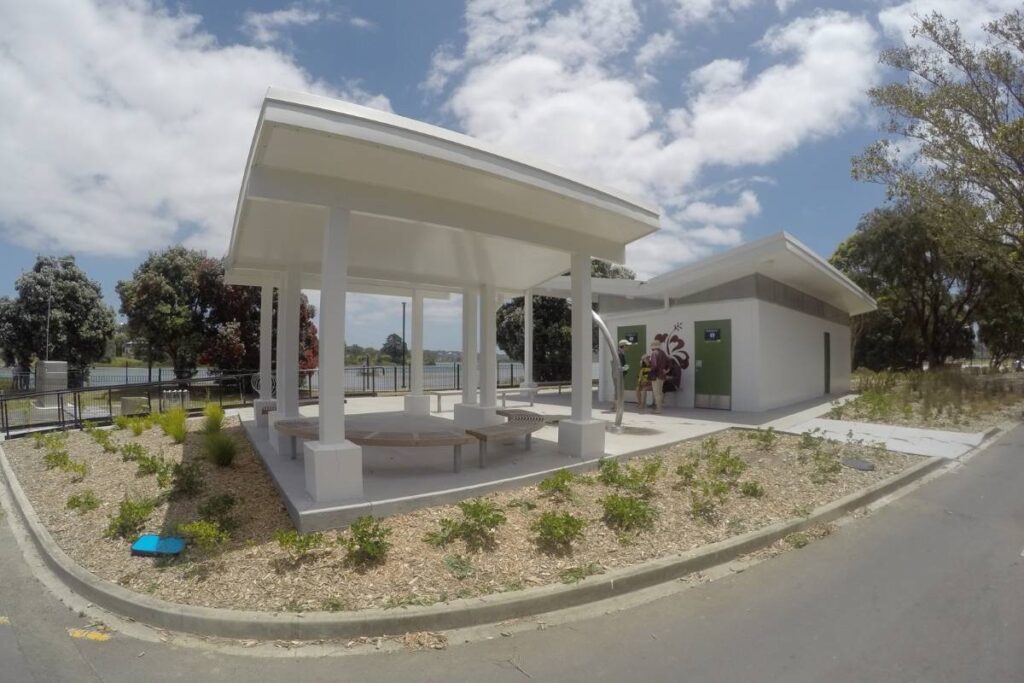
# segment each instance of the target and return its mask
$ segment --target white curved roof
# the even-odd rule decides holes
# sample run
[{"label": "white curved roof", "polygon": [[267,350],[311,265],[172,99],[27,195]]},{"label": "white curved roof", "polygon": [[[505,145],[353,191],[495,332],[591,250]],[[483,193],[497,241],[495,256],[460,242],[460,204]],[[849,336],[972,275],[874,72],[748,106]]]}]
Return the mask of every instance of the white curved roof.
[{"label": "white curved roof", "polygon": [[244,174],[227,261],[229,279],[250,284],[265,275],[298,266],[308,287],[314,285],[321,268],[322,237],[329,206],[342,206],[353,211],[349,240],[348,273],[355,286],[360,280],[451,288],[488,282],[507,290],[524,290],[569,269],[569,254],[578,252],[622,263],[625,245],[658,229],[659,217],[655,208],[548,167],[499,152],[473,138],[399,116],[324,97],[271,89],[264,100]]}]

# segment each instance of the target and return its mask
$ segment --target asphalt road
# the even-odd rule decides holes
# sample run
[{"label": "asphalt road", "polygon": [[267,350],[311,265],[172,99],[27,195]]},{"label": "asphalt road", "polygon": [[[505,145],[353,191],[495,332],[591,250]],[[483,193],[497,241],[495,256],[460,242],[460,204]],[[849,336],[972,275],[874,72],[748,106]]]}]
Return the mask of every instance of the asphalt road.
[{"label": "asphalt road", "polygon": [[67,629],[88,624],[53,598],[31,575],[6,523],[0,524],[0,617],[0,666],[0,681],[334,681],[741,681],[1024,681],[1024,428],[1019,427],[965,465],[910,492],[876,514],[847,525],[829,537],[736,574],[629,609],[495,639],[454,645],[443,651],[402,652],[316,658],[252,657],[137,640],[117,632],[105,643],[71,638]]}]

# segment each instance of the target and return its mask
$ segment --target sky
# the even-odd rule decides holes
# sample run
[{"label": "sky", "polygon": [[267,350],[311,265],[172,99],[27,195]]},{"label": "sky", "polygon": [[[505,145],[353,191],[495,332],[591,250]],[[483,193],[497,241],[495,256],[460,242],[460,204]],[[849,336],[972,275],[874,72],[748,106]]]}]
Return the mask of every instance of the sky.
[{"label": "sky", "polygon": [[[850,158],[881,136],[882,115],[871,107],[866,91],[897,76],[879,65],[880,49],[913,40],[914,17],[935,10],[958,20],[968,38],[980,39],[982,24],[1019,6],[1011,0],[868,0],[824,3],[807,0],[270,0],[239,2],[229,0],[0,0],[0,295],[14,294],[14,281],[41,254],[74,254],[116,310],[115,282],[128,278],[147,253],[179,242],[221,257],[226,250],[243,169],[263,94],[270,85],[339,97],[470,134],[515,153],[546,161],[660,206],[662,230],[628,247],[626,263],[644,279],[780,230],[787,230],[826,258],[853,231],[862,215],[885,202],[884,188],[850,179]],[[347,342],[376,347],[401,326],[401,298],[349,295],[346,332]],[[461,303],[456,295],[450,301],[426,303],[426,348],[459,349]]]}]

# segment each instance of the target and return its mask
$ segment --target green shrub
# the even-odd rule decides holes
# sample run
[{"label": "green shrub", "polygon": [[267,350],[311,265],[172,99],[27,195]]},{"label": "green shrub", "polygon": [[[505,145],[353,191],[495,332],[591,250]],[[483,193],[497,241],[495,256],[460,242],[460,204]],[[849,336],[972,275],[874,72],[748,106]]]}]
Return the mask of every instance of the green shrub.
[{"label": "green shrub", "polygon": [[536,503],[530,500],[522,498],[517,498],[510,501],[507,506],[509,508],[518,508],[524,512],[528,512],[536,509],[537,505]]},{"label": "green shrub", "polygon": [[78,461],[70,460],[61,467],[62,471],[72,474],[72,481],[77,482],[82,481],[87,476],[89,469],[86,463]]},{"label": "green shrub", "polygon": [[157,456],[146,454],[134,458],[137,466],[136,475],[139,477],[153,475],[157,476],[157,483],[160,488],[166,488],[172,483],[173,468],[172,464],[168,462],[161,456]]},{"label": "green shrub", "polygon": [[461,537],[461,524],[450,518],[440,518],[437,531],[428,531],[423,538],[424,542],[434,547],[440,548],[448,545]]},{"label": "green shrub", "polygon": [[137,443],[128,443],[122,445],[120,448],[123,462],[137,461],[141,458],[147,457],[148,453],[144,446]]},{"label": "green shrub", "polygon": [[153,416],[135,416],[130,419],[129,423],[129,427],[135,437],[139,436],[153,426]]},{"label": "green shrub", "polygon": [[604,511],[603,518],[608,526],[623,531],[650,529],[653,525],[656,513],[647,500],[640,496],[612,494],[603,499],[602,503]]},{"label": "green shrub", "polygon": [[101,502],[92,489],[87,489],[79,493],[71,496],[67,499],[66,508],[76,510],[82,513],[88,512],[96,509],[100,506]]},{"label": "green shrub", "polygon": [[817,449],[812,453],[811,460],[813,468],[810,478],[813,483],[819,484],[823,484],[835,481],[836,477],[841,470],[841,462],[835,455],[823,449]]},{"label": "green shrub", "polygon": [[581,537],[586,524],[585,520],[568,513],[557,513],[549,511],[543,513],[530,527],[537,535],[536,539],[537,546],[546,552],[563,554],[570,552],[572,543]]},{"label": "green shrub", "polygon": [[752,481],[745,481],[740,484],[740,490],[741,494],[747,497],[760,498],[765,495],[765,491],[763,487],[760,483]]},{"label": "green shrub", "polygon": [[692,491],[690,495],[690,515],[694,518],[710,524],[717,522],[719,515],[718,508],[719,504],[715,497],[701,491]]},{"label": "green shrub", "polygon": [[43,457],[45,469],[63,469],[70,461],[70,457],[67,451],[63,449],[49,448]]},{"label": "green shrub", "polygon": [[126,497],[119,505],[118,513],[110,518],[110,521],[105,533],[107,538],[120,538],[128,540],[134,539],[143,528],[156,506],[155,500]]},{"label": "green shrub", "polygon": [[224,408],[217,404],[209,403],[204,407],[204,431],[208,433],[220,432],[225,415]]},{"label": "green shrub", "polygon": [[587,564],[568,568],[564,570],[560,573],[560,577],[563,583],[570,584],[577,583],[590,576],[603,573],[604,569],[598,564],[592,562]]},{"label": "green shrub", "polygon": [[721,478],[730,483],[734,483],[747,468],[747,465],[740,457],[732,455],[731,448],[726,448],[710,457],[708,461],[708,471],[712,476]]},{"label": "green shrub", "polygon": [[116,453],[119,447],[112,441],[112,433],[108,430],[98,428],[88,423],[84,431],[98,444],[102,447],[103,451],[107,453]]},{"label": "green shrub", "polygon": [[506,517],[492,501],[481,499],[467,500],[458,504],[463,516],[462,520],[456,521],[449,518],[442,518],[439,522],[439,530],[426,533],[423,540],[434,547],[443,547],[458,539],[463,540],[469,549],[474,550],[493,547],[495,529],[506,522]]},{"label": "green shrub", "polygon": [[821,429],[819,428],[813,428],[815,429],[804,431],[800,436],[800,440],[798,444],[798,447],[803,450],[815,450],[821,447],[825,439],[820,435]]},{"label": "green shrub", "polygon": [[207,455],[214,464],[221,467],[227,467],[231,466],[237,453],[237,445],[230,435],[222,432],[214,432],[206,435],[204,445]]},{"label": "green shrub", "polygon": [[204,485],[202,474],[202,470],[199,464],[195,462],[189,463],[174,463],[172,470],[172,495],[176,497],[186,497],[190,498],[200,493]]},{"label": "green shrub", "polygon": [[780,437],[773,427],[770,427],[766,430],[758,429],[747,436],[752,440],[755,441],[757,449],[766,452],[771,452],[780,440]]},{"label": "green shrub", "polygon": [[43,458],[45,469],[59,469],[60,471],[69,473],[73,475],[72,481],[81,481],[88,473],[88,466],[83,462],[72,460],[66,450],[62,448],[49,447]]},{"label": "green shrub", "polygon": [[564,469],[560,469],[540,482],[538,488],[542,494],[562,500],[567,500],[572,496],[571,488],[571,484],[574,478],[572,473]]},{"label": "green shrub", "polygon": [[805,547],[809,544],[810,540],[806,534],[799,532],[798,532],[787,535],[784,539],[788,544],[797,549]]},{"label": "green shrub", "polygon": [[320,532],[301,534],[293,529],[288,530],[279,530],[274,533],[274,538],[282,549],[288,552],[293,561],[297,563],[312,556],[313,552],[324,545],[324,535]]},{"label": "green shrub", "polygon": [[716,479],[705,479],[697,482],[695,486],[704,496],[714,498],[720,503],[724,502],[727,497],[731,487],[729,482]]},{"label": "green shrub", "polygon": [[362,566],[383,562],[391,545],[386,539],[394,531],[371,516],[361,516],[349,527],[349,537],[343,540],[343,544],[346,549],[346,556],[348,561],[354,564]]},{"label": "green shrub", "polygon": [[202,519],[177,525],[177,533],[203,552],[208,553],[213,551],[230,541],[230,534],[214,522]]},{"label": "green shrub", "polygon": [[184,442],[187,434],[187,416],[186,411],[182,408],[174,408],[158,416],[159,423],[164,433],[172,438],[174,442],[179,444]]},{"label": "green shrub", "polygon": [[696,478],[699,468],[699,461],[691,459],[685,463],[678,465],[676,469],[676,473],[680,478],[679,485],[684,486],[689,486],[693,484]]},{"label": "green shrub", "polygon": [[599,460],[598,480],[604,484],[646,497],[653,495],[653,486],[659,476],[662,466],[662,460],[658,458],[653,458],[637,466],[633,465],[622,466],[618,460]]},{"label": "green shrub", "polygon": [[475,572],[471,561],[467,558],[461,555],[448,555],[444,557],[444,563],[453,577],[461,581],[470,576]]},{"label": "green shrub", "polygon": [[116,429],[120,431],[126,430],[130,427],[131,423],[131,417],[124,415],[119,415],[114,417],[113,423]]},{"label": "green shrub", "polygon": [[707,460],[719,452],[719,440],[715,437],[709,437],[700,442],[696,450],[690,451],[690,456],[698,460]]},{"label": "green shrub", "polygon": [[233,494],[225,493],[212,496],[196,509],[201,519],[217,523],[223,529],[230,532],[239,526],[237,520],[230,514],[239,501]]},{"label": "green shrub", "polygon": [[506,517],[493,501],[478,499],[460,502],[458,506],[463,514],[461,536],[470,548],[487,547],[493,545],[493,534],[495,529],[506,522]]}]

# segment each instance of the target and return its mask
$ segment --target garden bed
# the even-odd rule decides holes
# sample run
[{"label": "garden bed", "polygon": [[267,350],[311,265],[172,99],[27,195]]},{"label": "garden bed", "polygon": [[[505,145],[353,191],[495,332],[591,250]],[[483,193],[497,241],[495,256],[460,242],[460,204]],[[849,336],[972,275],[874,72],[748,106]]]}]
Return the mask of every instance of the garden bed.
[{"label": "garden bed", "polygon": [[929,372],[874,372],[862,370],[854,373],[854,388],[861,393],[851,401],[835,404],[825,417],[834,419],[974,433],[984,432],[1006,421],[1019,419],[1024,405],[1024,376],[1009,374],[976,376],[954,369]]},{"label": "garden bed", "polygon": [[[873,448],[763,432],[726,431],[714,439],[677,445],[600,474],[551,480],[547,488],[568,489],[561,495],[533,486],[491,495],[475,508],[478,519],[500,513],[506,519],[474,549],[459,534],[467,518],[458,506],[441,506],[386,518],[388,551],[383,562],[356,563],[343,545],[350,531],[323,533],[318,546],[301,555],[284,550],[279,540],[292,525],[269,478],[249,446],[236,419],[228,417],[222,430],[238,447],[233,464],[220,468],[206,459],[201,420],[190,420],[184,444],[177,444],[156,427],[134,437],[129,430],[112,431],[107,451],[89,433],[71,432],[63,446],[72,462],[86,464],[84,477],[72,467],[47,467],[44,459],[50,448],[24,438],[3,444],[25,492],[56,542],[79,564],[104,579],[165,600],[203,606],[278,611],[349,610],[424,604],[579,579],[586,575],[672,555],[797,516],[890,477],[921,461],[918,457]],[[229,516],[237,523],[228,541],[207,553],[191,547],[182,558],[171,562],[130,556],[128,540],[104,536],[124,497],[156,502],[141,531],[166,534],[201,516],[199,510],[214,496],[225,494],[238,499]],[[204,489],[194,497],[167,495],[175,483],[168,473],[161,488],[156,474],[138,474],[141,460],[124,459],[119,448],[136,442],[150,455],[161,454],[165,474],[177,463],[196,463]],[[535,525],[544,513],[570,513],[584,525],[567,549],[537,547]],[[633,502],[617,510],[641,525],[631,530],[612,528],[603,501],[615,494]],[[99,506],[86,512],[68,509],[65,502],[90,490]],[[877,467],[868,473],[838,466],[838,458],[860,457]],[[432,533],[436,542],[446,527],[455,539],[438,547],[423,540]],[[649,511],[653,516],[647,528],[641,523]]]}]

